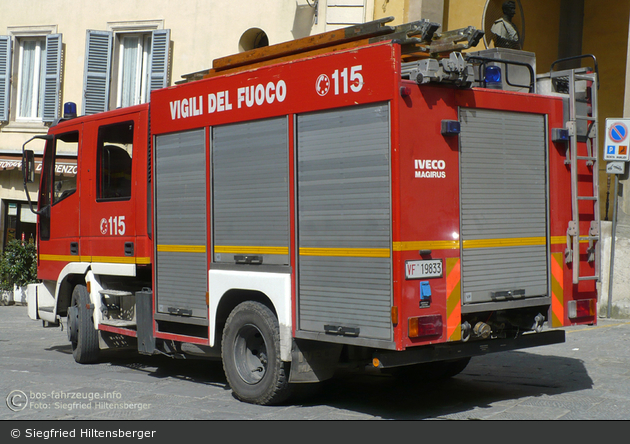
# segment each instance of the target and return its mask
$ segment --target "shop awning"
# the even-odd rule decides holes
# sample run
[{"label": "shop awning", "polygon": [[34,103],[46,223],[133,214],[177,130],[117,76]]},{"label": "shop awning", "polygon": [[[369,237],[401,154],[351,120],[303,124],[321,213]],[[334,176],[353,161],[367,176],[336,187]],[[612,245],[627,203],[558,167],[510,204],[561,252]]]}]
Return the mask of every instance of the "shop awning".
[{"label": "shop awning", "polygon": [[[62,174],[72,176],[76,175],[77,171],[77,161],[76,157],[63,157],[59,156],[55,168],[56,174]],[[0,154],[0,171],[4,171],[16,169],[22,170],[22,158],[21,154],[12,155],[10,154]],[[40,175],[42,166],[42,155],[35,155],[35,173]]]}]

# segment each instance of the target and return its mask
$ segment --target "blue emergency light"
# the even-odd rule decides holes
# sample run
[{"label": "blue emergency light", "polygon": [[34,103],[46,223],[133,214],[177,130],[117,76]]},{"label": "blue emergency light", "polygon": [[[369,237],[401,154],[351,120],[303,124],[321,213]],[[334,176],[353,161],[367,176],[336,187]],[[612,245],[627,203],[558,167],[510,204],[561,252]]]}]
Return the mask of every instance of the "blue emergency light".
[{"label": "blue emergency light", "polygon": [[76,103],[72,102],[66,102],[64,105],[64,118],[73,118],[77,117],[77,108]]},{"label": "blue emergency light", "polygon": [[501,69],[497,66],[487,66],[485,69],[485,81],[487,86],[491,87],[496,86],[502,82],[502,78]]}]

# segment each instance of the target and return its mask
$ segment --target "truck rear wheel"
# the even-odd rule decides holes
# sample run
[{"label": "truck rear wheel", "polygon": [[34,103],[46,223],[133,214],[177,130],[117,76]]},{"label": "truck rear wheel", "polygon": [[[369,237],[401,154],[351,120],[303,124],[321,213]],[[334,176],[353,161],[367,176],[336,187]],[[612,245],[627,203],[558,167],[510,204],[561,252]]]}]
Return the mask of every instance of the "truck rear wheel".
[{"label": "truck rear wheel", "polygon": [[69,312],[76,310],[77,316],[68,316],[68,322],[73,324],[67,327],[73,332],[71,340],[73,355],[76,362],[84,364],[87,363],[93,363],[97,361],[99,352],[99,344],[98,333],[94,326],[91,310],[87,308],[90,303],[89,296],[85,285],[76,285],[73,291],[71,302],[71,307],[77,307],[73,310],[69,310]]},{"label": "truck rear wheel", "polygon": [[277,318],[267,306],[257,302],[247,301],[240,304],[232,311],[227,320],[222,339],[222,350],[223,366],[227,380],[235,395],[239,399],[246,402],[263,405],[270,405],[280,403],[287,399],[290,394],[290,387],[288,381],[288,363],[282,362],[280,355],[280,349],[279,328]]}]

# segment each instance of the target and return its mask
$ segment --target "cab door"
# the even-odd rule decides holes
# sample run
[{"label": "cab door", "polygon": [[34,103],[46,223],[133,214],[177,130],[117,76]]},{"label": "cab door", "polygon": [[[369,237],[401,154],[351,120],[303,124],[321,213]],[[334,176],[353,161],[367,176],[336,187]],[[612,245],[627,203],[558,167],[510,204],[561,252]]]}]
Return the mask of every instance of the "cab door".
[{"label": "cab door", "polygon": [[78,124],[71,126],[66,126],[54,135],[54,139],[48,142],[43,163],[42,180],[40,185],[38,237],[39,259],[38,275],[39,279],[45,279],[56,280],[64,267],[72,262],[79,262],[83,259],[79,244],[80,234],[80,199],[81,189],[80,182],[81,178],[80,169],[79,147],[82,139],[82,125]]},{"label": "cab door", "polygon": [[83,208],[90,209],[83,219],[85,249],[92,262],[101,263],[134,264],[136,255],[136,189],[137,173],[135,169],[140,142],[137,112],[98,120],[91,122],[85,132],[84,148],[92,153],[86,167],[90,171],[89,192],[83,192]]}]

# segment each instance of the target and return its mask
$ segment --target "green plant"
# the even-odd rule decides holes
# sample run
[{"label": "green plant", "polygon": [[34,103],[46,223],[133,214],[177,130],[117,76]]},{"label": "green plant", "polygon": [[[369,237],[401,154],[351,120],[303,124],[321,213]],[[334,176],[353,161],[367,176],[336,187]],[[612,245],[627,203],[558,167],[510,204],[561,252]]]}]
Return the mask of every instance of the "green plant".
[{"label": "green plant", "polygon": [[0,263],[0,289],[12,291],[15,286],[21,287],[37,281],[37,271],[36,248],[33,243],[16,240],[10,240],[5,248]]}]

